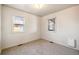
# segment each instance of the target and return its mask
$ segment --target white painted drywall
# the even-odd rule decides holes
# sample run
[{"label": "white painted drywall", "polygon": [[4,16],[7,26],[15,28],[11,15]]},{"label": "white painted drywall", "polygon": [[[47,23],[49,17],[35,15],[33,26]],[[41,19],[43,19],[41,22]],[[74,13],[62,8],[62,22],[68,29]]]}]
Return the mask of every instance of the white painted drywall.
[{"label": "white painted drywall", "polygon": [[[79,50],[79,6],[75,6],[70,8],[69,8],[55,13],[48,15],[42,17],[41,22],[41,37],[44,39],[55,42],[56,43],[69,47],[71,47],[67,44],[67,40],[70,39],[76,39],[77,41],[77,47],[75,48],[73,48]],[[48,19],[54,18],[52,17],[56,17],[55,31],[48,31]]]},{"label": "white painted drywall", "polygon": [[1,3],[0,5],[0,54],[1,52]]},{"label": "white painted drywall", "polygon": [[[15,46],[19,44],[26,43],[32,41],[32,40],[36,40],[40,38],[40,32],[39,31],[40,31],[39,19],[41,18],[35,15],[29,14],[25,12],[13,8],[7,7],[7,6],[2,6],[2,10],[3,10],[2,18],[4,19],[2,20],[2,47],[4,50],[5,48],[12,47],[12,46]],[[12,18],[13,18],[13,16],[21,16],[24,17],[25,20],[25,25],[24,25],[24,32],[18,32],[17,34],[16,32],[12,32]],[[33,28],[35,27],[35,24],[34,24],[34,27],[30,25],[33,25],[33,20],[36,20],[36,22],[35,22],[37,27],[37,31],[33,31],[34,29]],[[36,22],[37,22],[37,23]]]}]

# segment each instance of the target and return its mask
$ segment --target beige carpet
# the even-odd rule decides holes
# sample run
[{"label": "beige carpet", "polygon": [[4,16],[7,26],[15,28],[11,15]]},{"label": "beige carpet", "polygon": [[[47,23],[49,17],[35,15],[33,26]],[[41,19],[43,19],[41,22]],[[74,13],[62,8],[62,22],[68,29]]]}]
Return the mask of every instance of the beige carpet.
[{"label": "beige carpet", "polygon": [[49,41],[43,40],[40,39],[40,40],[33,41],[29,43],[24,44],[20,46],[13,47],[2,51],[2,54],[5,55],[79,55],[79,51],[73,50],[73,49],[62,46],[55,43],[50,43]]}]

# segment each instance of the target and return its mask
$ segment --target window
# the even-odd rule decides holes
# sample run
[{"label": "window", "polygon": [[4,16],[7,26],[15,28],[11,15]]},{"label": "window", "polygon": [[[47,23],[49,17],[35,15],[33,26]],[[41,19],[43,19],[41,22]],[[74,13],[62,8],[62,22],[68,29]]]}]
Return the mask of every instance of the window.
[{"label": "window", "polygon": [[24,32],[24,17],[18,16],[14,16],[13,21],[13,32]]},{"label": "window", "polygon": [[48,30],[51,31],[55,31],[55,18],[51,19],[49,19],[48,22]]}]

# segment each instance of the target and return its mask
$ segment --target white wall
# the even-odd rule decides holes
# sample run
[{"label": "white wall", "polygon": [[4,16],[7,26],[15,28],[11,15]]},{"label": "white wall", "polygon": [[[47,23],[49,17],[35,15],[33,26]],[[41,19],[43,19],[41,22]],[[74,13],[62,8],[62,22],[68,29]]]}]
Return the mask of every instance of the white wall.
[{"label": "white wall", "polygon": [[[3,17],[2,24],[2,47],[3,49],[6,48],[14,46],[20,44],[32,41],[32,40],[36,40],[40,38],[40,34],[39,30],[40,32],[39,27],[40,29],[39,21],[40,17],[30,14],[27,13],[19,10],[8,7],[4,6],[2,6],[3,12],[2,19]],[[12,32],[12,17],[14,16],[20,16],[24,17],[25,21],[24,30],[24,32],[20,32],[18,33]],[[36,32],[32,31],[35,29],[33,29],[35,26],[35,24],[33,28],[32,24],[33,25],[32,23],[34,23],[31,21],[36,20],[37,20],[36,27],[37,25],[37,31]]]},{"label": "white wall", "polygon": [[1,4],[0,6],[0,54],[1,52]]},{"label": "white wall", "polygon": [[[42,16],[41,23],[41,37],[44,39],[55,42],[56,43],[69,47],[71,46],[68,46],[67,41],[69,39],[76,39],[77,41],[77,48],[74,48],[79,50],[79,6],[74,6],[76,7],[72,7],[58,12],[48,15],[47,15],[43,17]],[[57,29],[53,32],[54,31],[48,31],[48,19],[54,18],[52,17],[56,17],[56,22],[55,29]]]}]

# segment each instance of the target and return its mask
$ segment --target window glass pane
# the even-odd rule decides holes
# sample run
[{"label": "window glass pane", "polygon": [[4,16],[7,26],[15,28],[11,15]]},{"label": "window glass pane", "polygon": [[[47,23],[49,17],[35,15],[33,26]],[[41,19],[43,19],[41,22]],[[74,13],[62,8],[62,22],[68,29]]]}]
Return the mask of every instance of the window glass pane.
[{"label": "window glass pane", "polygon": [[13,21],[13,32],[23,32],[24,30],[24,18],[20,16],[14,16]]}]

